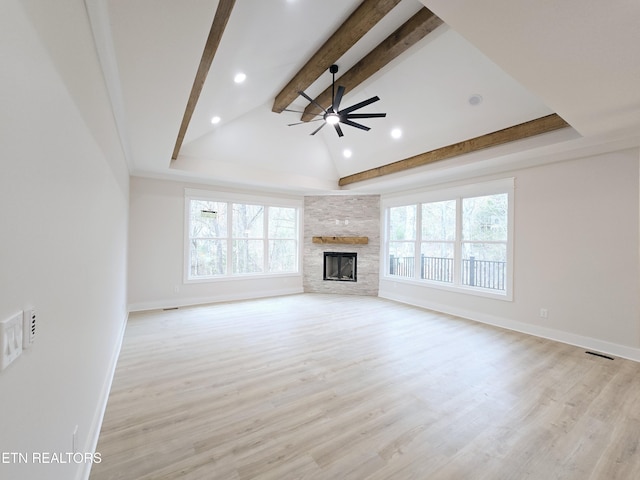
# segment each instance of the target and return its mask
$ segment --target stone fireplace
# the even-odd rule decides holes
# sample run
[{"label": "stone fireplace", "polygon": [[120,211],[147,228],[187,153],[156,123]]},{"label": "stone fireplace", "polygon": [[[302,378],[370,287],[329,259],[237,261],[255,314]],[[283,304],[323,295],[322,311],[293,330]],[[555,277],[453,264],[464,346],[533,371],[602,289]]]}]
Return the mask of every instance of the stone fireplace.
[{"label": "stone fireplace", "polygon": [[[331,293],[378,296],[380,261],[380,195],[346,195],[305,196],[304,211],[303,282],[304,291],[314,293]],[[349,258],[354,261],[351,265]]]}]

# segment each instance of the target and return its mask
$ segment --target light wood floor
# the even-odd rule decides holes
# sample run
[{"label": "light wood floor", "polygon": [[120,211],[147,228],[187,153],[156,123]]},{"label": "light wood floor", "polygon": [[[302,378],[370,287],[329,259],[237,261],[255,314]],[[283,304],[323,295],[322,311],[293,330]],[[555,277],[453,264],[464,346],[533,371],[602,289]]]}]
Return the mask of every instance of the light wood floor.
[{"label": "light wood floor", "polygon": [[130,317],[97,449],[102,455],[102,463],[93,465],[91,480],[122,479],[141,480],[182,479],[260,480],[503,479],[623,480],[640,479],[640,364],[622,359],[609,360],[589,355],[581,349],[371,297],[304,294],[284,297],[137,314]]}]

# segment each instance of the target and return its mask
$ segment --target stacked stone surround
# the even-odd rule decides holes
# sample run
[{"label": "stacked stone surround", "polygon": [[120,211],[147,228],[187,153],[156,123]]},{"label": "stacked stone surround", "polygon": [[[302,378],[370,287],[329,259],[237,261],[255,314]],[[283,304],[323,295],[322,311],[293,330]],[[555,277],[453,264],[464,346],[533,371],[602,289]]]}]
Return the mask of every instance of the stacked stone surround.
[{"label": "stacked stone surround", "polygon": [[[378,296],[380,249],[380,195],[332,195],[330,196],[306,196],[304,204],[303,288],[305,292],[317,293],[348,294]],[[357,252],[357,282],[323,281],[323,264],[325,251],[340,252]],[[315,244],[311,241],[314,236],[358,237],[367,236],[370,242],[365,245]]]}]

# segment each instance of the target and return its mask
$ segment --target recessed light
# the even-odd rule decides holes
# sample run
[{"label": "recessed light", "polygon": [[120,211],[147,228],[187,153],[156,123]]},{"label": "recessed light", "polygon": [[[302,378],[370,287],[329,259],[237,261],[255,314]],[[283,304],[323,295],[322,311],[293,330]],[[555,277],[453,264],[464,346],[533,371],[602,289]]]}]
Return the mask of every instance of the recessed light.
[{"label": "recessed light", "polygon": [[346,149],[342,151],[344,158],[351,158],[352,154],[352,151],[350,149]]},{"label": "recessed light", "polygon": [[401,138],[402,136],[402,130],[399,128],[395,128],[391,130],[391,134],[392,138],[397,139]]},{"label": "recessed light", "polygon": [[211,123],[215,125],[216,124],[218,124],[221,120],[222,119],[218,116],[215,116],[211,118]]},{"label": "recessed light", "polygon": [[239,84],[244,82],[246,79],[246,74],[245,74],[241,72],[239,73],[237,73],[234,78],[234,82]]},{"label": "recessed light", "polygon": [[482,103],[483,102],[483,98],[481,95],[477,94],[474,94],[469,97],[468,101],[471,106],[476,106]]}]

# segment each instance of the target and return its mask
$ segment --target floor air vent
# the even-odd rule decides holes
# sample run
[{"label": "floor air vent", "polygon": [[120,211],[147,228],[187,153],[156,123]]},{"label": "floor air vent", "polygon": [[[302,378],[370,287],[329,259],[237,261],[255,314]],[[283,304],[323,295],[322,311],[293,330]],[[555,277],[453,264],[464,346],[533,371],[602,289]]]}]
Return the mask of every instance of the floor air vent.
[{"label": "floor air vent", "polygon": [[591,355],[603,358],[610,360],[614,360],[614,358],[606,355],[594,352],[588,351],[587,351],[584,353]]}]

